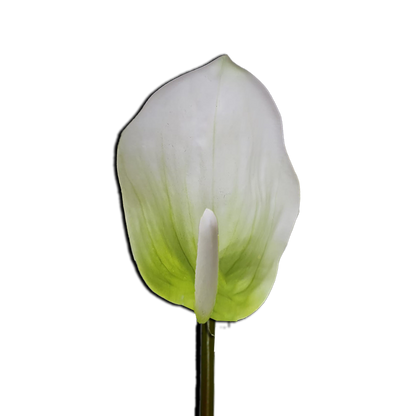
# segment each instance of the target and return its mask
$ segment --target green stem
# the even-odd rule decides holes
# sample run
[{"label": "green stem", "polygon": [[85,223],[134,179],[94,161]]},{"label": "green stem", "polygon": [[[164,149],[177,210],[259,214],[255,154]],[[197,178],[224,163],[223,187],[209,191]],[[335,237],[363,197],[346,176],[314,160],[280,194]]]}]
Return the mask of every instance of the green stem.
[{"label": "green stem", "polygon": [[[197,327],[199,337],[198,354],[200,359],[199,374],[199,409],[198,416],[214,416],[214,363],[215,355],[214,351],[215,335],[215,321],[209,319],[207,323],[203,324],[198,324]],[[197,404],[197,410],[198,408],[198,402]]]}]

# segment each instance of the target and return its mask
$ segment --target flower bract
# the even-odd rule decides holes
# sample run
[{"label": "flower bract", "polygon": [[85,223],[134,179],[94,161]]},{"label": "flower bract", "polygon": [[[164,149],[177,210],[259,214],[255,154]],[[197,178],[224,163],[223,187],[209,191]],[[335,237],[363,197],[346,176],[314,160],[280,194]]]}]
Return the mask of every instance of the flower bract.
[{"label": "flower bract", "polygon": [[136,116],[122,132],[117,149],[117,168],[130,245],[141,275],[151,290],[166,300],[194,310],[200,323],[210,318],[221,321],[234,321],[247,317],[259,308],[268,296],[276,277],[279,260],[287,244],[299,210],[299,184],[284,145],[281,117],[271,96],[258,79],[223,55],[207,64],[172,80],[153,93]]}]

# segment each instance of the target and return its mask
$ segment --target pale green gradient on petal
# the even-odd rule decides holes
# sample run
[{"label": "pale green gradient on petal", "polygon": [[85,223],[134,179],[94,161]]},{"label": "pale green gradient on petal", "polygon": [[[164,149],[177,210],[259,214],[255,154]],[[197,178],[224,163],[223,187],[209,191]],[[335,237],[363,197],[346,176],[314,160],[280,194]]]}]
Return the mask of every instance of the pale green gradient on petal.
[{"label": "pale green gradient on petal", "polygon": [[242,319],[257,310],[266,299],[274,283],[280,258],[285,248],[297,216],[299,207],[299,184],[285,149],[280,115],[268,91],[254,76],[236,65],[226,56],[221,56],[207,65],[181,76],[166,84],[152,95],[139,113],[124,130],[118,145],[117,166],[131,248],[141,274],[150,288],[160,296],[174,303],[194,309],[195,277],[199,220],[207,208],[213,211],[218,221],[219,237],[219,267],[217,296],[212,316],[215,320],[232,321]]}]

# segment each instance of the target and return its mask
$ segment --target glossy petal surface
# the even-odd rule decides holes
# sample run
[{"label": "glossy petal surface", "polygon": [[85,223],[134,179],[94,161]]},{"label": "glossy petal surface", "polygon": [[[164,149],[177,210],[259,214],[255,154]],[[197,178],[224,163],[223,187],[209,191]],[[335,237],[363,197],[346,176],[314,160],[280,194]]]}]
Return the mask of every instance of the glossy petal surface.
[{"label": "glossy petal surface", "polygon": [[299,184],[285,149],[280,115],[268,91],[253,75],[236,65],[225,54],[204,66],[179,77],[164,85],[151,96],[138,114],[122,133],[118,146],[117,166],[131,248],[141,274],[150,288],[160,296],[174,303],[195,309],[195,274],[199,221],[207,207],[213,212],[218,220],[219,240],[219,267],[217,296],[212,316],[215,320],[234,321],[244,318],[258,309],[267,297],[274,283],[280,258],[286,246],[298,213],[299,205]]}]

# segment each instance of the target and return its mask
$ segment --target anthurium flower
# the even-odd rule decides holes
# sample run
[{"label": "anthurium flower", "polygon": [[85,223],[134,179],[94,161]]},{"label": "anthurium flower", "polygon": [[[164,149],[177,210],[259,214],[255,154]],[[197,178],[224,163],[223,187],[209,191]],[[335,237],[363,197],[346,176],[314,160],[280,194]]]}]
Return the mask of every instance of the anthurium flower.
[{"label": "anthurium flower", "polygon": [[224,55],[207,64],[172,80],[153,93],[137,115],[122,132],[117,148],[117,166],[125,216],[131,248],[140,273],[151,290],[166,300],[194,310],[199,323],[205,323],[209,318],[222,321],[235,321],[246,317],[258,309],[267,297],[274,283],[280,258],[287,244],[299,210],[299,184],[284,145],[281,117],[272,98],[264,86],[250,73],[233,63],[228,56]]}]

